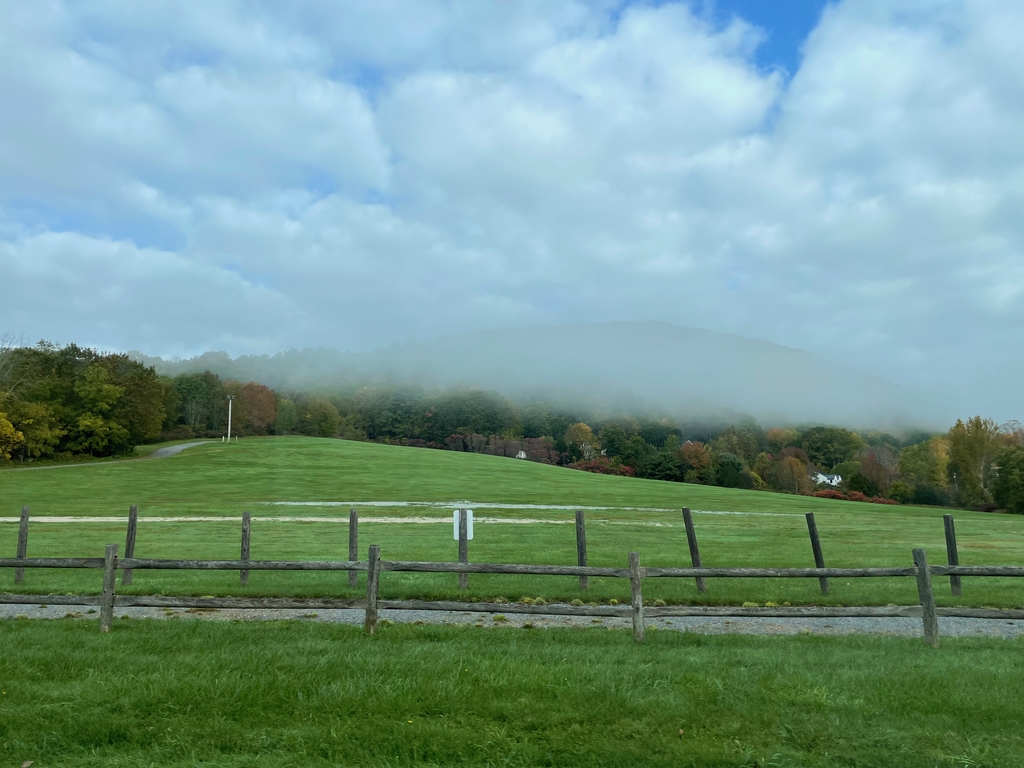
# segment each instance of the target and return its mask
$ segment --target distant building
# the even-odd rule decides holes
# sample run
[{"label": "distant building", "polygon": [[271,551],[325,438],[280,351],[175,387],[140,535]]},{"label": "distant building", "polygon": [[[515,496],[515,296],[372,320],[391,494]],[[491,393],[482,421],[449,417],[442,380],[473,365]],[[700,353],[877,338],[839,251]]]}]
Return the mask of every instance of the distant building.
[{"label": "distant building", "polygon": [[523,450],[519,450],[515,457],[518,459],[527,459],[527,453]]},{"label": "distant building", "polygon": [[835,474],[825,474],[818,472],[811,476],[811,477],[815,484],[826,484],[833,487],[838,486],[842,481],[841,475]]}]

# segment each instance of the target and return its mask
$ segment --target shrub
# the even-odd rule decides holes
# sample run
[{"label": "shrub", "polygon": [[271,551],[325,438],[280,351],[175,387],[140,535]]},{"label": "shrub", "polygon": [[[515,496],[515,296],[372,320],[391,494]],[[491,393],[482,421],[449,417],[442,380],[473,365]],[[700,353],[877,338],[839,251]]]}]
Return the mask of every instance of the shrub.
[{"label": "shrub", "polygon": [[842,500],[848,500],[848,496],[842,492],[829,488],[816,491],[812,494],[815,497]]},{"label": "shrub", "polygon": [[900,504],[897,501],[878,496],[876,496],[865,500],[870,503],[881,504],[896,505]]},{"label": "shrub", "polygon": [[601,474],[635,477],[635,468],[611,462],[607,457],[600,457],[589,460],[582,460],[571,463],[568,467],[579,470]]},{"label": "shrub", "polygon": [[848,493],[847,498],[851,501],[863,501],[868,497],[862,492],[854,490]]},{"label": "shrub", "polygon": [[859,492],[866,496],[877,496],[880,492],[878,486],[862,473],[858,471],[851,476],[847,485],[851,492]]},{"label": "shrub", "polygon": [[888,493],[889,498],[899,503],[908,503],[913,499],[915,490],[913,486],[906,482],[902,481],[895,481],[889,486]]}]

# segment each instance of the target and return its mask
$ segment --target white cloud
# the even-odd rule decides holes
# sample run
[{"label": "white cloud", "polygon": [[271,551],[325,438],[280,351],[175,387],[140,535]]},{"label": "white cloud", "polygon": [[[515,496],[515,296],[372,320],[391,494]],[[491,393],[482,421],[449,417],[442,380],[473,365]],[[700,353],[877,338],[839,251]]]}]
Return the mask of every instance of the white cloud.
[{"label": "white cloud", "polygon": [[[165,353],[221,346],[237,352],[319,344],[361,348],[398,338],[520,323],[661,319],[759,337],[824,353],[906,383],[957,390],[973,408],[1008,416],[1024,378],[1024,363],[1003,362],[1024,333],[1024,147],[1018,138],[1024,121],[1024,52],[1013,33],[1024,26],[1024,6],[1014,1],[847,0],[828,6],[791,81],[754,66],[753,53],[764,32],[739,20],[718,28],[682,3],[627,7],[569,2],[489,5],[472,2],[239,3],[0,2],[0,98],[6,106],[0,125],[0,279],[17,287],[0,328]],[[99,310],[102,301],[153,315],[148,327]]]}]

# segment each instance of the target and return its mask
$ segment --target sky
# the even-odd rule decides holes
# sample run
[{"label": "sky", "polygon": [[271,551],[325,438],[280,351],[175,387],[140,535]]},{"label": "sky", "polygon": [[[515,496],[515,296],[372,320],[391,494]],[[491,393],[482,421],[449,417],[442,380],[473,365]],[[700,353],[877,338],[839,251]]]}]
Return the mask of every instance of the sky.
[{"label": "sky", "polygon": [[968,414],[1024,419],[1024,77],[1024,4],[1016,0],[724,0],[708,2],[350,0],[346,3],[209,0],[199,3],[116,0],[0,0],[0,310],[0,331],[167,357],[220,349],[236,355],[318,346],[355,350],[469,330],[588,322],[656,320],[726,332],[806,350],[909,387],[951,394]]}]

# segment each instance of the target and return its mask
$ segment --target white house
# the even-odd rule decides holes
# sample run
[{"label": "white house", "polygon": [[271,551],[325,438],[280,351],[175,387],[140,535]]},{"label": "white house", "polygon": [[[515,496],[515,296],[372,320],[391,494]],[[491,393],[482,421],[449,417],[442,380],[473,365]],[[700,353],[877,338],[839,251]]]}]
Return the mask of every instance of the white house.
[{"label": "white house", "polygon": [[527,455],[525,451],[521,450],[516,454],[516,459],[527,459]]},{"label": "white house", "polygon": [[826,484],[833,487],[838,486],[842,481],[842,476],[835,474],[824,474],[820,472],[816,472],[811,478],[815,484]]}]

